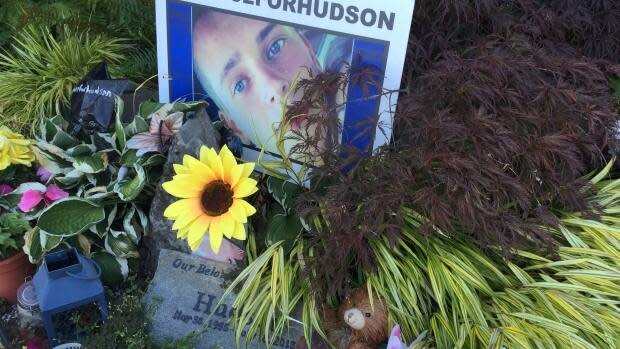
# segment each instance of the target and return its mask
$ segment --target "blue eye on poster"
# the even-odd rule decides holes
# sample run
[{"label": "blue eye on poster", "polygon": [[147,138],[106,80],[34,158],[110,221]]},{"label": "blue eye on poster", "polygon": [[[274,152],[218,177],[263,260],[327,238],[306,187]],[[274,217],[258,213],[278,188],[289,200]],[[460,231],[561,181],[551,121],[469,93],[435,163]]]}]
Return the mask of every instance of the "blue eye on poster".
[{"label": "blue eye on poster", "polygon": [[[343,72],[363,65],[383,73],[379,86],[369,89],[350,83],[341,99],[347,100],[338,111],[342,126],[341,141],[367,152],[389,142],[397,93],[383,94],[382,91],[397,91],[400,87],[405,55],[415,0],[404,0],[379,2],[375,0],[344,0],[340,2],[312,0],[157,0],[157,30],[160,100],[166,102],[178,100],[208,100],[212,106],[210,110],[213,118],[218,118],[239,137],[244,145],[243,157],[249,161],[256,161],[261,149],[271,156],[277,156],[275,131],[281,124],[285,106],[293,103],[297,97],[288,93],[296,80],[324,72]],[[303,118],[296,118],[296,122],[290,123],[288,132],[304,129]],[[295,145],[286,142],[286,150]]]}]

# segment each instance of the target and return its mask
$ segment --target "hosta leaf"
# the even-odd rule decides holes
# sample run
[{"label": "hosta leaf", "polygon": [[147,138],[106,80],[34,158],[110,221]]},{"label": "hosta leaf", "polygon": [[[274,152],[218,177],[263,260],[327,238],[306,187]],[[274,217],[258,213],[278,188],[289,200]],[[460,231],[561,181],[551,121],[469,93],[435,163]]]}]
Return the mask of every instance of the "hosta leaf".
[{"label": "hosta leaf", "polygon": [[278,203],[289,213],[294,207],[295,200],[300,193],[304,190],[299,186],[290,182],[281,180],[270,176],[267,180],[267,186],[269,192]]},{"label": "hosta leaf", "polygon": [[55,202],[44,210],[39,218],[37,226],[46,232],[50,235],[69,236],[77,235],[105,219],[105,213],[103,208],[85,199],[73,198],[69,198]]},{"label": "hosta leaf", "polygon": [[27,182],[21,184],[12,192],[8,195],[15,195],[19,194],[20,195],[28,191],[35,190],[33,191],[46,192],[48,188],[44,185],[40,183],[36,182]]},{"label": "hosta leaf", "polygon": [[292,248],[295,241],[300,235],[304,228],[298,218],[293,215],[288,215],[279,209],[273,210],[270,216],[269,222],[266,229],[266,235],[267,245],[270,246],[283,240],[283,247],[287,255]]},{"label": "hosta leaf", "polygon": [[127,235],[125,232],[111,230],[107,235],[105,239],[105,250],[113,254],[117,257],[126,258],[138,258],[139,254],[136,246]]},{"label": "hosta leaf", "polygon": [[112,208],[106,207],[105,211],[107,219],[106,218],[107,225],[105,230],[109,230],[113,223],[116,218],[116,217],[118,210],[118,205],[113,205]]},{"label": "hosta leaf", "polygon": [[44,141],[51,141],[55,135],[58,130],[58,126],[57,125],[53,123],[52,119],[44,117],[43,116],[42,121],[39,125],[39,127],[40,139]]},{"label": "hosta leaf", "polygon": [[114,196],[115,193],[107,190],[107,187],[103,186],[98,186],[100,187],[95,187],[88,190],[84,192],[83,197],[89,200],[97,203],[102,200],[108,198],[112,196]]},{"label": "hosta leaf", "polygon": [[133,136],[138,133],[147,132],[149,129],[149,125],[147,121],[142,117],[140,115],[136,115],[133,121],[124,128],[127,140]]},{"label": "hosta leaf", "polygon": [[89,231],[96,235],[100,238],[104,238],[106,235],[108,231],[105,221],[103,221],[99,223],[90,227]]},{"label": "hosta leaf", "polygon": [[48,142],[52,142],[52,141],[58,132],[63,130],[63,119],[61,115],[57,115],[51,118],[43,117],[39,125],[39,139]]},{"label": "hosta leaf", "polygon": [[69,172],[64,175],[65,176],[60,176],[55,178],[58,182],[66,187],[72,187],[80,183],[85,174],[83,172],[76,169],[74,169]]},{"label": "hosta leaf", "polygon": [[25,233],[24,238],[24,251],[29,257],[30,263],[37,264],[42,258],[43,254],[43,250],[41,246],[40,233],[40,229],[36,227]]},{"label": "hosta leaf", "polygon": [[84,173],[91,174],[98,173],[103,171],[107,168],[108,164],[108,157],[107,153],[103,152],[98,152],[92,155],[82,156],[76,156],[73,165],[75,169]]},{"label": "hosta leaf", "polygon": [[66,150],[67,155],[74,157],[83,156],[91,156],[96,150],[95,146],[86,144],[82,144],[75,146]]},{"label": "hosta leaf", "polygon": [[136,149],[128,149],[122,154],[121,159],[121,165],[129,167],[133,167],[134,164],[138,161],[139,157],[136,155],[137,151]]},{"label": "hosta leaf", "polygon": [[139,116],[146,120],[150,115],[157,111],[158,111],[163,108],[167,108],[166,113],[168,113],[171,108],[171,104],[166,104],[150,101],[145,101],[140,105],[139,110]]},{"label": "hosta leaf", "polygon": [[151,155],[143,156],[138,159],[138,164],[146,168],[149,167],[163,165],[166,161],[166,157],[161,154],[157,153]]},{"label": "hosta leaf", "polygon": [[115,145],[115,140],[113,136],[108,133],[97,133],[95,134],[96,138],[96,142],[103,144],[105,144],[105,146],[99,145],[98,148],[101,149],[114,149]]},{"label": "hosta leaf", "polygon": [[128,274],[128,264],[126,259],[116,257],[112,254],[106,251],[99,251],[92,254],[91,258],[98,264],[101,270],[101,280],[106,284],[112,286],[117,285],[124,281]]},{"label": "hosta leaf", "polygon": [[143,234],[143,227],[140,221],[141,217],[137,213],[136,208],[132,205],[125,215],[123,219],[123,226],[124,230],[129,238],[131,239],[134,244],[138,244]]},{"label": "hosta leaf", "polygon": [[149,225],[148,217],[141,209],[136,207],[136,211],[138,215],[138,217],[142,230],[142,234],[145,235],[148,233]]},{"label": "hosta leaf", "polygon": [[47,252],[52,250],[58,246],[59,246],[63,239],[63,237],[61,236],[56,236],[47,234],[44,230],[40,230],[39,235],[40,233],[40,240],[41,246],[44,252]]},{"label": "hosta leaf", "polygon": [[124,179],[116,183],[114,187],[114,192],[116,192],[121,200],[128,202],[133,200],[138,197],[138,196],[144,187],[146,183],[146,175],[144,170],[141,165],[136,164],[134,167],[135,173],[134,177],[130,177],[128,176]]},{"label": "hosta leaf", "polygon": [[51,142],[54,145],[60,148],[65,149],[69,148],[79,143],[78,142],[74,137],[73,137],[67,133],[62,130],[58,130],[54,136]]},{"label": "hosta leaf", "polygon": [[73,162],[74,159],[70,156],[61,148],[50,143],[40,141],[36,143],[36,147],[38,147],[40,151],[42,151],[54,157],[58,158],[58,160],[63,160],[69,162]]},{"label": "hosta leaf", "polygon": [[38,147],[32,147],[33,152],[35,156],[37,162],[40,166],[44,168],[49,172],[55,175],[63,173],[71,166],[69,162],[63,161],[56,161],[52,156],[48,156],[45,152],[41,151]]},{"label": "hosta leaf", "polygon": [[56,115],[50,118],[49,117],[50,122],[58,128],[60,129],[64,129],[66,125],[66,123],[62,115]]}]

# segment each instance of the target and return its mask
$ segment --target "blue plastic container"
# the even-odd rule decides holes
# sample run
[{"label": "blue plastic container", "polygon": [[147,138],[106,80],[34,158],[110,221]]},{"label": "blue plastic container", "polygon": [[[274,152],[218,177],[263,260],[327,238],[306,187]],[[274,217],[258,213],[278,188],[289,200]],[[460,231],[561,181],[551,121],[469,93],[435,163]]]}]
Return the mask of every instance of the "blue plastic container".
[{"label": "blue plastic container", "polygon": [[83,256],[75,248],[71,248],[46,255],[42,264],[38,269],[33,279],[43,323],[52,346],[57,344],[57,339],[53,321],[53,315],[68,311],[86,304],[95,303],[99,305],[102,320],[106,320],[108,316],[108,308],[103,287],[100,280],[101,270],[95,262]]}]

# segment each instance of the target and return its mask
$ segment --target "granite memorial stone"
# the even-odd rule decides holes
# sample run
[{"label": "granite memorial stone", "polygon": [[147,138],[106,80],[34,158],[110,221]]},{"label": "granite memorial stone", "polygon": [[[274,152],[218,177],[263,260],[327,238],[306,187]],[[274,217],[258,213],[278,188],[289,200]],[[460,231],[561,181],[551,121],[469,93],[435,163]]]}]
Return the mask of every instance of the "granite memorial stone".
[{"label": "granite memorial stone", "polygon": [[[230,264],[211,261],[192,255],[165,249],[160,252],[157,270],[145,298],[145,303],[148,311],[153,312],[152,337],[157,343],[162,343],[167,339],[180,339],[198,331],[196,349],[236,348],[235,332],[229,321],[233,313],[232,305],[235,295],[230,296],[217,306],[225,290],[225,283],[236,266]],[[301,337],[303,331],[300,326],[291,326],[284,336],[276,341],[273,346],[274,349],[294,349],[296,341]],[[250,349],[267,348],[258,338],[247,345]],[[245,338],[242,332],[240,347],[245,349]]]},{"label": "granite memorial stone", "polygon": [[[157,257],[161,249],[169,249],[190,253],[189,247],[185,241],[177,239],[176,234],[172,229],[173,222],[167,219],[163,215],[164,210],[177,199],[167,193],[158,184],[154,198],[151,204],[149,220],[151,227],[149,234],[144,237],[144,247],[143,252],[146,271],[152,273],[157,265]],[[194,117],[186,121],[176,136],[168,153],[167,161],[164,167],[160,184],[171,179],[174,174],[172,164],[177,163],[182,163],[182,158],[186,154],[197,157],[202,144],[219,150],[219,134],[215,129],[205,109],[201,109]]]}]

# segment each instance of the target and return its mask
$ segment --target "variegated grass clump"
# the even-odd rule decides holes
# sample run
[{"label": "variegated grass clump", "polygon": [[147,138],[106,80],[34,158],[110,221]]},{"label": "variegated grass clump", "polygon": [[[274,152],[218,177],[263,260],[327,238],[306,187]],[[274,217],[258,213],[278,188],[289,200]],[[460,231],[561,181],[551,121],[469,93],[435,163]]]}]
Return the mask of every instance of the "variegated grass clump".
[{"label": "variegated grass clump", "polygon": [[515,251],[516,256],[511,262],[491,253],[486,255],[471,243],[452,239],[438,234],[423,238],[415,231],[425,220],[411,210],[405,210],[407,226],[402,228],[404,238],[396,247],[391,247],[384,241],[376,241],[374,245],[379,267],[377,271],[368,276],[369,287],[388,303],[392,322],[400,324],[409,339],[428,329],[429,348],[618,348],[620,342],[620,179],[604,180],[612,164],[592,180],[597,193],[593,200],[603,210],[599,220],[593,220],[574,213],[559,213],[561,224],[559,229],[548,229],[561,244],[556,258],[551,259],[526,251]]},{"label": "variegated grass clump", "polygon": [[314,330],[324,335],[319,314],[320,307],[316,303],[310,283],[304,281],[302,274],[304,265],[303,260],[305,251],[302,239],[298,242],[289,255],[285,255],[282,242],[273,244],[257,257],[254,235],[250,234],[248,241],[248,256],[250,263],[233,282],[222,297],[221,300],[241,286],[233,305],[234,311],[233,318],[237,342],[239,345],[243,329],[247,331],[247,342],[259,335],[269,347],[293,326],[303,326],[305,337],[310,339]]},{"label": "variegated grass clump", "polygon": [[[399,322],[408,341],[427,331],[426,340],[416,347],[435,348],[582,348],[595,349],[620,347],[620,179],[607,179],[612,163],[591,181],[597,194],[591,199],[602,209],[600,220],[593,220],[574,213],[558,212],[562,223],[558,229],[548,229],[561,246],[555,259],[527,251],[516,251],[513,260],[507,260],[494,251],[483,251],[471,242],[452,238],[437,229],[436,234],[423,235],[417,230],[427,221],[413,210],[403,209],[405,220],[402,239],[395,247],[383,239],[372,242],[378,266],[376,271],[365,275],[368,289],[387,302],[390,310],[390,326]],[[316,304],[313,290],[304,277],[304,259],[314,257],[300,238],[290,255],[286,256],[280,244],[274,244],[258,257],[253,243],[249,245],[250,264],[230,286],[229,292],[241,286],[234,304],[235,311],[233,320],[239,340],[245,328],[249,340],[259,334],[269,346],[294,322],[302,322],[307,339],[313,331],[324,333],[320,317],[320,305]],[[301,308],[301,316],[294,312]]]}]

